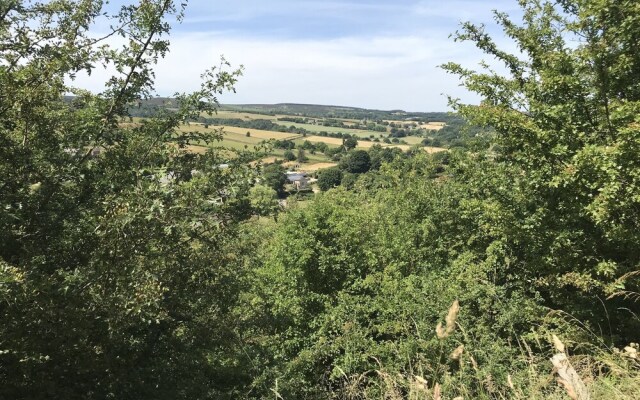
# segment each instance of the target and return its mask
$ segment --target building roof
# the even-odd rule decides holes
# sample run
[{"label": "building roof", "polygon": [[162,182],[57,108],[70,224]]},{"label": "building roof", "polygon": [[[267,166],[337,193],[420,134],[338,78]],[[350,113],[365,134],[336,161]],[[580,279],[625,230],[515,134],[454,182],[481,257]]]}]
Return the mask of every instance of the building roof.
[{"label": "building roof", "polygon": [[301,181],[307,181],[306,176],[304,173],[298,172],[286,172],[287,180],[292,183],[294,182]]}]

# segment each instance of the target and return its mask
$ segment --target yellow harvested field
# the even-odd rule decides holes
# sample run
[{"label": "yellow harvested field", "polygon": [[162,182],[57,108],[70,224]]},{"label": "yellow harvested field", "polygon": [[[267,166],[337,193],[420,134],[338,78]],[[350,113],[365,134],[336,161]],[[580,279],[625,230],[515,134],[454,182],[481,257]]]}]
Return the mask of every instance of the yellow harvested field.
[{"label": "yellow harvested field", "polygon": [[390,145],[386,147],[393,147],[401,149],[403,151],[407,151],[413,146],[408,145],[399,144],[395,145]]},{"label": "yellow harvested field", "polygon": [[430,130],[437,130],[435,131],[442,129],[445,125],[445,123],[437,122],[430,122],[432,123],[422,124],[421,123],[420,128]]},{"label": "yellow harvested field", "polygon": [[330,168],[335,166],[338,164],[334,163],[325,162],[323,163],[307,164],[303,164],[300,169],[301,171],[306,172],[313,172],[317,171],[321,169]]},{"label": "yellow harvested field", "polygon": [[[226,127],[225,125],[224,130],[225,133],[231,133],[235,134],[246,135],[246,132],[250,132],[250,137],[261,139],[280,139],[278,140],[287,139],[295,139],[302,138],[302,135],[295,134],[284,132],[270,131],[250,129],[245,128],[233,127]],[[210,129],[220,129],[219,125],[214,127],[210,127]]]},{"label": "yellow harvested field", "polygon": [[192,145],[188,145],[185,147],[186,151],[198,154],[203,154],[207,152],[208,147],[202,146]]},{"label": "yellow harvested field", "polygon": [[[388,144],[375,142],[365,141],[358,141],[358,148],[370,148],[377,144],[383,147],[398,148],[404,151],[408,150],[412,147],[411,145],[395,144]],[[305,138],[311,142],[323,142],[332,145],[342,145],[342,139],[338,138],[325,137],[321,136],[309,136]],[[423,149],[429,153],[433,153],[441,151],[446,151],[446,148],[430,147],[423,147]]]},{"label": "yellow harvested field", "polygon": [[[336,145],[340,146],[343,142],[341,138],[337,138],[320,136],[307,136],[306,140],[317,143],[322,142],[331,145]],[[357,148],[369,148],[376,144],[375,142],[363,141],[358,141]]]},{"label": "yellow harvested field", "polygon": [[436,153],[438,152],[447,151],[447,149],[443,148],[436,147],[432,147],[426,146],[427,147],[423,147],[423,150],[430,154]]},{"label": "yellow harvested field", "polygon": [[260,161],[264,164],[268,164],[275,163],[278,159],[278,157],[272,156],[270,157],[266,157],[261,159]]},{"label": "yellow harvested field", "polygon": [[[423,129],[432,130],[439,130],[443,128],[446,124],[445,122],[430,122],[428,123],[418,123],[419,127]],[[416,121],[409,121],[389,120],[385,120],[385,122],[397,124],[395,125],[401,125],[417,123]]]}]

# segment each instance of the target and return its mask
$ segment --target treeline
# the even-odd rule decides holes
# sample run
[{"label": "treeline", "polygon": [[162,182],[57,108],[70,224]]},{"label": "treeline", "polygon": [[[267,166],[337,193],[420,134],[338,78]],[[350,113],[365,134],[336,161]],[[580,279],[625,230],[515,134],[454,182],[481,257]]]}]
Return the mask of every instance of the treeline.
[{"label": "treeline", "polygon": [[237,118],[207,118],[201,117],[197,119],[197,121],[206,125],[225,126],[230,126],[243,128],[282,132],[301,134],[302,135],[313,134],[305,129],[296,127],[292,125],[291,126],[287,126],[275,123],[273,121],[264,119],[255,119],[245,120]]}]

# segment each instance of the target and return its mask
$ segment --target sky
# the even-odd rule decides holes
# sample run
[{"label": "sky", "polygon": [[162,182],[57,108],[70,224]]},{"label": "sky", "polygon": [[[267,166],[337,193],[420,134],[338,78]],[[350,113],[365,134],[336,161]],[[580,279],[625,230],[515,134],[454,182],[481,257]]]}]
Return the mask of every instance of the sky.
[{"label": "sky", "polygon": [[189,0],[183,23],[175,25],[171,34],[171,52],[156,66],[156,90],[161,96],[198,89],[200,74],[210,66],[218,65],[221,54],[234,66],[244,65],[244,73],[236,85],[236,94],[224,94],[220,99],[224,103],[299,103],[349,106],[389,110],[398,109],[409,111],[448,111],[446,94],[467,102],[478,102],[477,98],[460,87],[457,77],[449,75],[437,66],[449,61],[454,61],[475,68],[484,56],[469,43],[454,43],[449,35],[457,30],[461,21],[486,22],[491,35],[499,38],[502,32],[492,24],[492,10],[496,9],[514,15],[518,13],[517,0],[239,0],[229,1],[207,0]]}]

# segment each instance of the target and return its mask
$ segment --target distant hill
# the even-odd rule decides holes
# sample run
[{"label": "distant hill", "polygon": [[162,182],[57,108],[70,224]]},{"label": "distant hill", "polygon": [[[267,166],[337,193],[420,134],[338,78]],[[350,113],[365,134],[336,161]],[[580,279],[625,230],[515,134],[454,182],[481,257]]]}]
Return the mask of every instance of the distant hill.
[{"label": "distant hill", "polygon": [[408,112],[401,110],[384,110],[368,109],[356,107],[324,105],[287,103],[281,103],[277,104],[230,104],[222,105],[222,110],[250,112],[270,115],[279,114],[295,115],[312,117],[333,118],[358,119],[381,120],[433,121],[439,121],[446,122],[454,116],[450,113],[442,112]]},{"label": "distant hill", "polygon": [[[468,139],[485,141],[481,136],[485,137],[491,130],[470,125],[456,113],[442,112],[408,112],[401,110],[380,110],[343,106],[287,103],[277,104],[222,104],[220,110],[227,113],[224,117],[213,116],[207,123],[216,124],[215,119],[219,119],[218,124],[247,127],[248,122],[243,120],[235,120],[229,114],[235,112],[257,115],[250,128],[274,130],[273,116],[287,116],[291,118],[315,118],[324,120],[323,126],[343,126],[352,122],[347,121],[352,119],[358,123],[365,120],[377,125],[395,123],[398,128],[407,128],[408,124],[415,122],[419,124],[437,122],[443,123],[443,128],[434,133],[430,134],[432,142],[426,144],[436,146],[455,147],[460,146],[465,147],[470,143]],[[170,98],[156,97],[134,105],[129,110],[130,115],[134,117],[145,117],[153,115],[160,109],[173,109],[177,107],[176,99]],[[256,128],[257,123],[264,124],[267,128]],[[260,115],[270,116],[261,119]]]},{"label": "distant hill", "polygon": [[[356,107],[327,105],[284,103],[276,104],[223,104],[219,109],[227,111],[235,111],[267,115],[286,115],[325,118],[368,120],[380,120],[428,122],[436,121],[448,123],[461,120],[455,113],[441,112],[408,112],[401,110],[386,110],[368,109]],[[142,117],[152,115],[154,111],[160,108],[172,109],[178,106],[175,98],[163,97],[153,97],[132,106],[129,110],[132,116]],[[65,101],[71,102],[75,98],[72,96],[65,96]]]}]

